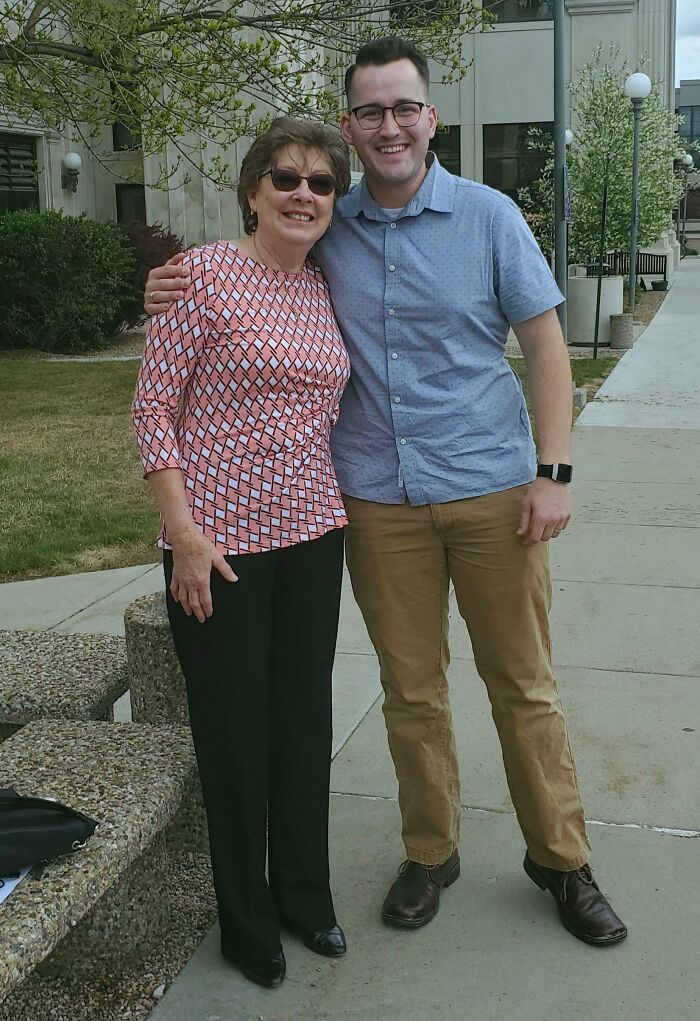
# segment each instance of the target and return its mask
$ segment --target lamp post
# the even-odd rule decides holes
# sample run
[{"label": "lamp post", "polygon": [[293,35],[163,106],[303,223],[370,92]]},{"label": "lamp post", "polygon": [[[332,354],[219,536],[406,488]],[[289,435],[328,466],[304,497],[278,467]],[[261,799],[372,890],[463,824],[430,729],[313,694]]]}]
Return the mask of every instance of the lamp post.
[{"label": "lamp post", "polygon": [[688,182],[688,177],[692,167],[694,166],[694,161],[693,157],[690,153],[686,153],[682,159],[685,182],[683,205],[683,220],[681,244],[682,244],[682,252],[685,248],[686,240],[687,208]]},{"label": "lamp post", "polygon": [[629,75],[624,84],[624,93],[632,101],[634,120],[633,167],[632,174],[632,207],[630,232],[629,275],[629,284],[628,299],[630,312],[634,313],[635,301],[637,246],[639,169],[639,140],[642,106],[645,99],[649,96],[652,86],[651,81],[646,74],[640,72]]},{"label": "lamp post", "polygon": [[[567,295],[568,274],[566,236],[567,225],[565,218],[565,184],[564,180],[566,160],[565,125],[565,17],[564,0],[553,0],[554,40],[554,192],[555,274],[556,282],[565,299]],[[564,338],[567,339],[567,311],[565,302],[556,307]]]},{"label": "lamp post", "polygon": [[598,352],[598,345],[603,268],[603,262],[606,246],[606,234],[610,156],[610,151],[606,148],[603,176],[603,185],[601,211],[600,243],[597,276],[597,282],[596,305],[593,346],[593,358],[597,360]]}]

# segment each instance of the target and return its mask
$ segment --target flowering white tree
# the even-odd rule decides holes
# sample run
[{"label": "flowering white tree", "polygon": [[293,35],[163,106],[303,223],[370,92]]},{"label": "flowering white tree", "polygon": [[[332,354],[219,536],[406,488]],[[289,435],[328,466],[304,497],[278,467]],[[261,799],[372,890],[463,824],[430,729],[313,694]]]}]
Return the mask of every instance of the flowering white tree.
[{"label": "flowering white tree", "polygon": [[[574,141],[566,154],[573,208],[568,241],[573,260],[588,260],[598,252],[601,235],[601,217],[604,187],[607,181],[608,199],[605,250],[623,250],[628,249],[632,201],[633,114],[630,100],[624,95],[623,86],[630,69],[615,48],[604,53],[600,46],[591,61],[582,67],[575,81],[569,84]],[[652,245],[667,227],[681,192],[681,186],[674,172],[674,160],[679,145],[677,131],[680,119],[663,105],[660,89],[656,84],[642,106],[640,134],[638,243],[640,247]],[[554,243],[553,162],[549,160],[536,184],[519,194],[524,210],[543,249],[551,252]],[[551,142],[540,138],[533,143],[551,151]]]}]

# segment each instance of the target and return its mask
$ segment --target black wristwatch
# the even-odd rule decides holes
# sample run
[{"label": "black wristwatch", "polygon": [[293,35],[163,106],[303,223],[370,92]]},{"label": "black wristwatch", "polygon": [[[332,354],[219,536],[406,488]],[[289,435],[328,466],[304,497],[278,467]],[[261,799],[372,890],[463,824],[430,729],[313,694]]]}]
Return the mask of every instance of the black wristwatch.
[{"label": "black wristwatch", "polygon": [[570,483],[573,475],[573,470],[571,465],[562,463],[555,463],[553,464],[538,464],[537,469],[537,476],[549,478],[560,483]]}]

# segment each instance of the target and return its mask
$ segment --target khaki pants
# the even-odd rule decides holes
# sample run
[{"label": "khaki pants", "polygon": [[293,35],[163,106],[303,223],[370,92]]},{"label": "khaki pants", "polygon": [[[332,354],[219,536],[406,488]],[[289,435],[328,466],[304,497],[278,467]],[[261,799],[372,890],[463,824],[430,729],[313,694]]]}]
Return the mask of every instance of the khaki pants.
[{"label": "khaki pants", "polygon": [[551,594],[546,543],[526,547],[516,533],[526,485],[486,496],[426,506],[380,504],[344,497],[350,523],[346,531],[346,554],[354,593],[379,659],[389,744],[398,779],[403,838],[408,858],[430,866],[444,861],[457,846],[459,833],[460,787],[446,676],[449,659],[448,636],[448,586],[452,579],[460,612],[468,627],[478,672],[485,682],[500,740],[509,789],[530,855],[537,864],[556,869],[576,869],[587,861],[590,850],[564,717],[551,668],[548,616]]}]

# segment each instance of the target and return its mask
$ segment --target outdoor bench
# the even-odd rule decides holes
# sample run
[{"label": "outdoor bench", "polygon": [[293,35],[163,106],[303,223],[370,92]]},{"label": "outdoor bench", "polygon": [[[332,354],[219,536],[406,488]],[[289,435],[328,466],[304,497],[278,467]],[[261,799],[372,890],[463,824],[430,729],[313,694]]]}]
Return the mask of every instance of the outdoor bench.
[{"label": "outdoor bench", "polygon": [[[164,592],[160,591],[139,598],[126,607],[124,621],[132,721],[156,725],[183,725],[189,727],[189,715],[185,682],[171,635]],[[197,780],[192,797],[181,817],[181,839],[192,849],[208,849],[208,833],[206,815],[199,780]]]},{"label": "outdoor bench", "polygon": [[139,598],[127,606],[124,616],[125,635],[132,717],[134,721],[154,724],[167,723],[189,724],[189,716],[184,678],[179,664],[170,629],[164,593],[160,591]]},{"label": "outdoor bench", "polygon": [[122,637],[85,634],[68,634],[29,630],[0,631],[0,742],[30,722],[37,719],[113,720],[113,703],[129,688],[125,642]]},{"label": "outdoor bench", "polygon": [[21,794],[52,797],[87,814],[98,822],[98,829],[81,850],[47,864],[37,879],[30,873],[0,905],[0,1021],[35,1021],[20,984],[36,968],[47,974],[84,974],[97,981],[139,959],[162,939],[168,925],[169,911],[166,890],[170,842],[165,836],[196,782],[196,765],[188,729],[90,721],[38,721],[29,724],[0,746],[0,786],[12,786]]}]

